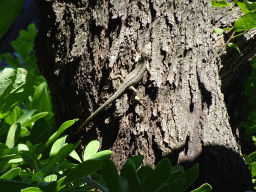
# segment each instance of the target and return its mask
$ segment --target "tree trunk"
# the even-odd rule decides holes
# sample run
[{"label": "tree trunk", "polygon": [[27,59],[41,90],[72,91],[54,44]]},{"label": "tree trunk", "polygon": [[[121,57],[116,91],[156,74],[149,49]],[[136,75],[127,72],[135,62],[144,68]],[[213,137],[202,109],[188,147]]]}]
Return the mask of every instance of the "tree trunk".
[{"label": "tree trunk", "polygon": [[[156,18],[160,17],[159,22],[151,29],[152,54],[148,70],[140,82],[135,86],[143,99],[144,106],[132,99],[132,93],[127,91],[96,117],[78,134],[70,134],[70,141],[82,140],[85,147],[90,140],[96,139],[101,142],[102,149],[111,149],[114,153],[111,157],[120,169],[128,158],[134,155],[144,155],[144,164],[153,166],[164,157],[168,157],[171,161],[172,165],[181,164],[187,169],[199,162],[200,171],[199,178],[193,187],[197,187],[206,182],[213,186],[213,191],[238,191],[253,190],[250,174],[242,157],[240,148],[236,139],[236,132],[232,132],[226,107],[221,89],[220,71],[221,65],[225,65],[226,60],[219,60],[225,51],[219,38],[212,34],[213,27],[211,23],[214,20],[209,0],[181,1],[147,1],[143,0],[133,1],[118,0],[102,1],[80,1],[75,4],[47,0],[41,7],[48,11],[43,11],[41,26],[36,41],[36,50],[40,67],[49,84],[52,94],[57,124],[61,125],[64,121],[78,117],[80,121],[75,124],[72,131],[76,131],[88,116],[99,107],[116,91],[120,84],[118,80],[109,80],[110,74],[120,74],[126,77],[135,67],[135,52],[142,47],[143,35],[150,25]],[[229,83],[224,82],[226,91]],[[231,76],[238,75],[232,72]],[[231,70],[226,68],[226,72]]]}]

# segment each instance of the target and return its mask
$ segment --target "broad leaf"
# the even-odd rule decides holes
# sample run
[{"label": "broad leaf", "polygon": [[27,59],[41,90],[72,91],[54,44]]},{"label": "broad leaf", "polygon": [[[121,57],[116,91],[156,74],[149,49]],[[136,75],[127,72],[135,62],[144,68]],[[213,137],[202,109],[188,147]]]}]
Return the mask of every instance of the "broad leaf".
[{"label": "broad leaf", "polygon": [[[45,143],[47,142],[49,137],[50,137],[50,127],[47,121],[43,118],[38,120],[37,120],[33,126],[29,136],[27,137],[27,141],[28,140],[33,144]],[[42,153],[42,151],[37,151],[39,152],[38,154]]]},{"label": "broad leaf", "polygon": [[122,192],[121,181],[120,182],[120,177],[118,173],[115,165],[112,161],[108,159],[104,159],[101,168],[101,173],[104,180],[109,190],[109,191]]},{"label": "broad leaf", "polygon": [[235,32],[239,32],[252,29],[256,27],[256,21],[255,23],[256,18],[256,14],[255,11],[251,11],[249,12],[241,18],[235,21],[234,26],[234,30]]},{"label": "broad leaf", "polygon": [[21,171],[21,168],[17,167],[18,168],[14,168],[9,171],[0,177],[1,179],[5,179],[10,180],[15,177],[19,175],[20,175]]},{"label": "broad leaf", "polygon": [[155,191],[161,187],[161,185],[162,185],[167,181],[170,176],[171,172],[171,165],[169,160],[165,158],[166,159],[161,160],[157,165],[155,169],[148,174],[142,183],[143,187],[145,191]]},{"label": "broad leaf", "polygon": [[210,185],[206,183],[202,185],[198,188],[192,191],[193,192],[210,192],[212,189],[211,185]]},{"label": "broad leaf", "polygon": [[132,158],[128,158],[131,160],[135,163],[135,169],[137,170],[141,165],[144,158],[144,156],[142,155],[138,155],[134,156],[130,157]]},{"label": "broad leaf", "polygon": [[91,155],[96,154],[99,149],[100,144],[99,143],[99,142],[95,140],[93,141],[92,141],[87,145],[85,150],[84,153],[83,161],[88,160],[86,159],[90,159]]},{"label": "broad leaf", "polygon": [[1,72],[0,73],[0,119],[6,117],[9,113],[13,111],[14,107],[19,103],[24,101],[27,97],[33,93],[34,89],[33,90],[34,77],[28,74],[26,70],[24,69],[19,68],[15,70],[15,69],[10,68],[6,68]]},{"label": "broad leaf", "polygon": [[0,181],[1,191],[6,192],[19,192],[23,189],[24,189],[28,187],[36,187],[35,185],[21,182],[17,181],[11,180],[0,179]]},{"label": "broad leaf", "polygon": [[21,130],[21,126],[20,123],[15,123],[10,127],[6,140],[6,146],[10,147],[8,148],[13,148],[18,139],[20,135]]},{"label": "broad leaf", "polygon": [[232,5],[224,0],[222,1],[211,1],[212,7],[219,7],[223,8],[227,6],[228,6]]},{"label": "broad leaf", "polygon": [[70,183],[76,180],[81,179],[86,176],[99,170],[100,170],[102,160],[88,160],[84,162],[79,164],[73,169],[69,172],[64,180],[60,185],[60,187],[68,183]]},{"label": "broad leaf", "polygon": [[58,130],[58,131],[53,134],[48,140],[46,144],[46,148],[47,147],[57,139],[63,132],[77,121],[79,120],[77,119],[73,119],[75,120],[70,120],[63,123]]},{"label": "broad leaf", "polygon": [[149,166],[142,166],[137,172],[137,174],[141,182],[143,182],[147,175],[149,175],[150,172],[154,170]]},{"label": "broad leaf", "polygon": [[126,164],[122,167],[121,172],[121,176],[125,178],[127,180],[129,188],[129,191],[136,191],[138,192],[143,191],[141,182],[140,181],[138,176],[137,175],[135,168],[135,166],[129,163],[124,163]]},{"label": "broad leaf", "polygon": [[185,191],[197,178],[199,174],[199,164],[196,164],[195,166],[190,169],[186,171],[185,171],[183,175],[179,177],[179,179],[184,178],[186,179],[184,185],[182,187],[181,191]]}]

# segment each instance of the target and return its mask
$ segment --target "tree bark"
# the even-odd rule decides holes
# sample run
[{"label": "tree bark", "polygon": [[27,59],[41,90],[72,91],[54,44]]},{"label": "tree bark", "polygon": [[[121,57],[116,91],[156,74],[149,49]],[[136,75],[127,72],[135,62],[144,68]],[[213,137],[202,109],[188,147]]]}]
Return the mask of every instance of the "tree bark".
[{"label": "tree bark", "polygon": [[[109,80],[110,74],[128,75],[135,67],[135,52],[142,47],[142,35],[148,27],[156,18],[160,17],[159,23],[155,25],[150,34],[152,45],[152,55],[149,64],[149,70],[139,84],[135,86],[143,98],[144,107],[132,99],[132,94],[128,90],[106,109],[102,112],[82,131],[77,135],[70,134],[70,141],[82,140],[84,147],[91,140],[96,139],[101,142],[102,149],[111,149],[114,153],[111,157],[120,169],[127,159],[134,155],[144,155],[144,164],[153,166],[164,157],[168,157],[173,165],[180,164],[187,169],[199,162],[200,171],[199,178],[193,187],[195,188],[206,182],[213,186],[213,191],[238,191],[253,190],[250,174],[242,157],[240,148],[230,124],[221,84],[225,84],[225,91],[231,82],[221,82],[219,73],[226,60],[221,58],[225,52],[224,47],[218,37],[212,34],[214,15],[208,0],[181,1],[147,1],[143,0],[133,1],[117,0],[103,1],[90,1],[86,0],[75,3],[69,3],[47,0],[43,7],[48,7],[47,11],[43,11],[41,26],[36,41],[36,49],[39,65],[43,74],[48,81],[52,95],[57,124],[61,125],[64,121],[79,117],[80,121],[73,126],[73,131],[77,130],[84,120],[108,99],[117,89],[120,84],[118,80]],[[231,70],[239,70],[239,68],[226,69],[225,73]],[[238,74],[228,72],[233,76]],[[251,50],[249,55],[255,54]]]}]

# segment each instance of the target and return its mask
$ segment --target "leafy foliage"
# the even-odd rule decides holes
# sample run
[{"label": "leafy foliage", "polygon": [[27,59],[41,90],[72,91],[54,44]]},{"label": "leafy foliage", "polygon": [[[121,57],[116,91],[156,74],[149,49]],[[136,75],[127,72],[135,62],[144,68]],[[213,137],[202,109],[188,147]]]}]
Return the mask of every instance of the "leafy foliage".
[{"label": "leafy foliage", "polygon": [[[231,28],[232,27],[228,27],[224,29],[219,28],[215,28],[213,31],[213,33],[218,33],[220,36],[224,31],[234,30],[234,32],[245,32],[243,33],[241,33],[233,37],[234,33],[232,35],[230,39],[227,43],[226,42],[225,44],[223,39],[223,44],[228,45],[226,46],[234,48],[240,53],[241,53],[238,47],[235,43],[229,43],[229,42],[231,39],[236,37],[245,33],[247,31],[252,29],[256,27],[256,12],[255,14],[256,7],[256,3],[255,3],[245,0],[242,3],[237,0],[232,1],[234,2],[229,3],[225,0],[221,1],[211,1],[212,7],[218,7],[222,8],[226,7],[230,7],[237,18],[238,19],[234,22],[234,26]],[[233,8],[233,7],[236,3],[242,11],[244,15],[240,18],[238,17]]]},{"label": "leafy foliage", "polygon": [[[105,183],[109,190],[110,191],[140,191],[144,192],[149,191],[185,191],[196,179],[198,175],[199,168],[198,164],[189,170],[185,172],[181,166],[171,167],[170,160],[166,159],[161,160],[157,165],[155,169],[153,169],[147,166],[140,166],[143,160],[143,156],[134,156],[128,160],[124,165],[121,170],[121,174],[119,176],[115,166],[112,161],[104,158],[101,168],[101,173]],[[199,188],[193,191],[210,191],[211,189],[210,184],[204,184]]]},{"label": "leafy foliage", "polygon": [[[251,106],[252,106],[251,112],[247,120],[247,121],[244,122],[243,125],[246,130],[246,134],[248,135],[252,135],[252,139],[254,142],[255,143],[256,142],[255,138],[256,130],[256,107],[255,109],[256,103],[256,88],[255,90],[256,82],[256,58],[254,58],[251,60],[251,64],[253,67],[252,73],[251,75],[248,79],[246,83],[245,90],[244,94],[248,96],[249,96],[249,101],[248,105]],[[251,174],[253,179],[253,183],[256,183],[256,152],[251,153],[253,154],[247,155],[243,154],[244,157],[246,162],[248,163]]]},{"label": "leafy foliage", "polygon": [[[256,106],[256,70],[256,58],[253,58],[251,61],[251,65],[253,66],[253,70],[251,75],[248,79],[246,83],[245,90],[245,94],[249,96],[250,96],[249,105],[252,106]],[[248,121],[247,121],[242,125],[247,129],[246,134],[251,135],[256,133],[256,112],[254,109],[254,112],[249,115]]]}]

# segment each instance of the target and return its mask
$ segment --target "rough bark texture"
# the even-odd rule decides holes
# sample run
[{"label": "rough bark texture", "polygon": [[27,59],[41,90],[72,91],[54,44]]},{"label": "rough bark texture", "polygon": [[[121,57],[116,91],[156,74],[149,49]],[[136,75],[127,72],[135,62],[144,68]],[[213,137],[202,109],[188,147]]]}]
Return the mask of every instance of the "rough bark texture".
[{"label": "rough bark texture", "polygon": [[[130,92],[126,92],[106,110],[102,112],[78,135],[70,135],[70,140],[76,141],[82,139],[85,146],[91,140],[96,139],[100,141],[103,149],[111,149],[114,153],[111,157],[119,168],[123,165],[126,160],[133,155],[144,155],[144,164],[153,166],[164,157],[168,157],[173,165],[181,164],[187,169],[199,161],[200,165],[200,177],[193,188],[197,187],[204,182],[210,183],[215,191],[239,191],[252,190],[250,174],[242,158],[240,149],[236,139],[236,132],[232,132],[226,107],[224,101],[224,96],[221,90],[220,69],[223,64],[225,70],[222,74],[226,73],[230,79],[234,78],[239,67],[232,67],[232,72],[225,64],[229,58],[220,58],[225,50],[216,35],[212,35],[213,11],[208,0],[200,0],[190,1],[182,0],[176,1],[172,0],[167,3],[163,0],[151,1],[142,0],[138,1],[115,0],[105,1],[89,1],[83,0],[76,4],[53,1],[46,1],[44,7],[49,7],[42,17],[42,24],[37,37],[37,52],[39,65],[51,88],[57,124],[60,124],[67,120],[79,117],[81,120],[74,126],[73,131],[77,130],[86,118],[109,98],[120,85],[118,80],[110,81],[110,73],[126,75],[135,67],[134,59],[136,50],[141,49],[141,35],[156,17],[161,17],[160,22],[151,31],[152,47],[152,54],[149,69],[142,80],[136,87],[143,98],[145,107],[134,101]],[[223,74],[223,89],[227,89],[231,81],[225,79]],[[242,62],[238,58],[235,62]]]}]

